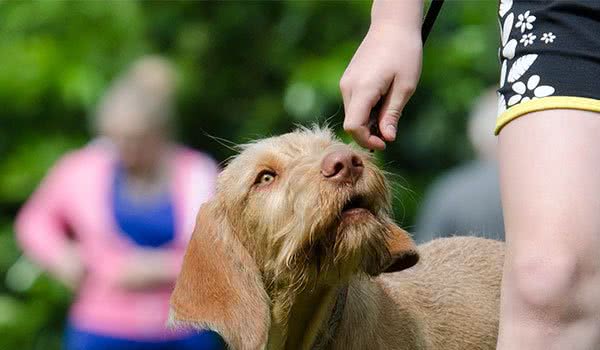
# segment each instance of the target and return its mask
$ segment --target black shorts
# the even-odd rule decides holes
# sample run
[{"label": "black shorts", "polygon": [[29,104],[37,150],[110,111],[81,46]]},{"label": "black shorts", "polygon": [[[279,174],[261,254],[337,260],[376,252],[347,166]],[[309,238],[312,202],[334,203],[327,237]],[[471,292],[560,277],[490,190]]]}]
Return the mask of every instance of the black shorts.
[{"label": "black shorts", "polygon": [[501,66],[499,97],[499,114],[495,130],[496,135],[510,121],[525,114],[536,111],[550,109],[576,109],[600,112],[600,0],[531,1],[511,0],[501,0],[499,11],[501,34],[501,47],[499,51]]}]

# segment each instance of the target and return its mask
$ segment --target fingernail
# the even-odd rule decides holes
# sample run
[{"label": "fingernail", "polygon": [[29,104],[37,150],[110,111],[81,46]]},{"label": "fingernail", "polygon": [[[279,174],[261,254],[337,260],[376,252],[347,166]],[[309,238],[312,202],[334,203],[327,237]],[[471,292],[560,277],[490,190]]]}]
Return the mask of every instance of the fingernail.
[{"label": "fingernail", "polygon": [[395,126],[390,124],[391,125],[387,125],[385,129],[388,137],[392,139],[393,141],[395,138],[396,132],[396,128]]}]

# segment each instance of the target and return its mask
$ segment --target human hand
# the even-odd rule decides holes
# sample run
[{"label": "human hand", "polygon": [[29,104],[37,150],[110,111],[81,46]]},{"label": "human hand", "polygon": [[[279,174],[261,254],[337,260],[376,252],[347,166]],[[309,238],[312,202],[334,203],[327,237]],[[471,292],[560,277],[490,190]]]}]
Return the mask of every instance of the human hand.
[{"label": "human hand", "polygon": [[173,277],[169,270],[170,264],[169,253],[151,249],[139,249],[125,266],[119,277],[118,283],[122,287],[128,289],[142,289],[155,287],[167,284],[172,281]]},{"label": "human hand", "polygon": [[[406,103],[413,93],[418,82],[421,70],[422,50],[420,26],[408,26],[387,22],[378,24],[373,23],[342,77],[340,83],[345,109],[344,129],[351,134],[357,143],[364,147],[381,150],[385,148],[385,142],[395,141],[398,120]],[[377,125],[381,133],[381,137],[373,134],[368,126],[370,112],[382,97],[384,99],[378,116]]]},{"label": "human hand", "polygon": [[50,274],[70,289],[75,290],[79,287],[81,281],[85,274],[85,268],[77,249],[74,245],[70,245],[61,255],[60,258],[49,270]]}]

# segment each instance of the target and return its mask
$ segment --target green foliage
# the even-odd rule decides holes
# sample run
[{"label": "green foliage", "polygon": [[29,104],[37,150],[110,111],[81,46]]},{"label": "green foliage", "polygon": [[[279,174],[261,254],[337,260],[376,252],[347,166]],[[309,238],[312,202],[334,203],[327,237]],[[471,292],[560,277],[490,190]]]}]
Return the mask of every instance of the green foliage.
[{"label": "green foliage", "polygon": [[[295,123],[329,122],[340,133],[343,116],[338,81],[368,27],[370,3],[362,1],[344,2],[293,1],[287,2],[158,2],[120,1],[106,2],[0,1],[0,171],[0,278],[4,281],[8,270],[19,257],[11,228],[14,214],[54,161],[67,150],[81,146],[90,138],[89,123],[95,104],[111,79],[136,57],[148,53],[160,53],[172,59],[179,69],[179,138],[187,144],[205,150],[221,161],[231,155],[230,151],[205,135],[210,134],[239,143],[255,138],[290,131]],[[418,89],[401,118],[399,140],[378,156],[388,171],[397,174],[396,202],[397,218],[410,228],[423,189],[435,174],[469,157],[471,153],[464,131],[467,112],[472,101],[487,87],[495,83],[497,74],[496,1],[447,1],[425,48],[422,78]],[[0,282],[0,349],[57,349],[69,295],[60,285],[42,275],[27,291],[16,291]]]}]

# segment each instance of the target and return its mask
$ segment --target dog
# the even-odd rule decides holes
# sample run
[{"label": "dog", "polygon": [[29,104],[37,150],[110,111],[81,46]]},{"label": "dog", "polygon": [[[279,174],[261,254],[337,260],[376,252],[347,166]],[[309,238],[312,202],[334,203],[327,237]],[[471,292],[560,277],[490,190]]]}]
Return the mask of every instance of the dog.
[{"label": "dog", "polygon": [[182,326],[213,330],[219,333],[231,349],[288,349],[293,350],[340,349],[413,349],[444,350],[495,349],[498,327],[500,285],[504,253],[502,242],[470,237],[438,239],[417,248],[408,233],[396,226],[390,217],[390,190],[384,175],[368,153],[338,141],[327,128],[313,127],[243,145],[242,152],[229,163],[219,176],[215,197],[201,208],[171,300],[170,324],[175,327]]}]

